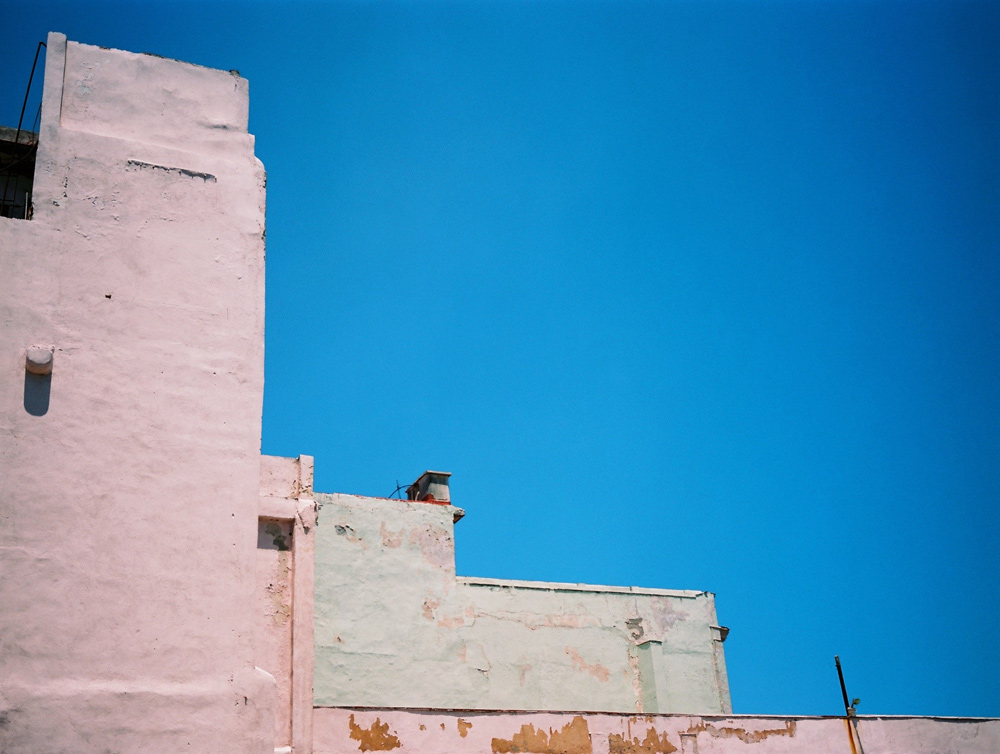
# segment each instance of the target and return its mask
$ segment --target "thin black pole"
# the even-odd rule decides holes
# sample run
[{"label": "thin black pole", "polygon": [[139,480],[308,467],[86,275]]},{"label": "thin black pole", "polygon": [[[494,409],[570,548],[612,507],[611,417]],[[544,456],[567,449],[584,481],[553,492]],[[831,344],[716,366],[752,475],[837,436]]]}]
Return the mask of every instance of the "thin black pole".
[{"label": "thin black pole", "polygon": [[835,661],[837,669],[845,707],[845,713],[850,716],[850,705],[840,661],[839,656],[835,656]]},{"label": "thin black pole", "polygon": [[34,73],[36,68],[37,62],[41,47],[48,46],[43,42],[39,41],[36,50],[23,103],[18,123],[17,131],[15,137],[15,146],[17,143],[23,121],[24,114],[29,96]]},{"label": "thin black pole", "polygon": [[852,753],[857,754],[857,751],[851,729],[851,725],[853,716],[853,712],[850,705],[845,683],[842,669],[839,657],[835,655],[835,663],[837,669],[845,707],[846,720]]}]

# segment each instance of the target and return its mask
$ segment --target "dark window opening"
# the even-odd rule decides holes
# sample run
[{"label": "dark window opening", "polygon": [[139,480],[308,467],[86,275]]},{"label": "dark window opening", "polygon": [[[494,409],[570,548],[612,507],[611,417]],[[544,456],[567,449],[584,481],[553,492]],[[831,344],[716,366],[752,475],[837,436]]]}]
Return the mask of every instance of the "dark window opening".
[{"label": "dark window opening", "polygon": [[31,199],[35,164],[38,142],[38,134],[0,126],[0,216],[9,218],[30,219],[32,210]]}]

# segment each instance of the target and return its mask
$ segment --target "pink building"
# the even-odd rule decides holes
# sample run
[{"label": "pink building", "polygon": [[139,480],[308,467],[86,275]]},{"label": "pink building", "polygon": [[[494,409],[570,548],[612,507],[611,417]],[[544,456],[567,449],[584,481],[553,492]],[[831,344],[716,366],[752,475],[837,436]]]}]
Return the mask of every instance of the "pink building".
[{"label": "pink building", "polygon": [[248,86],[239,75],[164,59],[72,43],[56,33],[48,39],[41,124],[38,135],[1,130],[3,177],[16,175],[0,216],[0,653],[0,752],[367,752],[597,754],[752,752],[1000,752],[1000,721],[992,719],[751,717],[732,714],[723,645],[728,630],[718,623],[711,593],[476,579],[454,573],[454,526],[464,512],[450,501],[446,472],[426,472],[403,501],[313,492],[311,458],[260,457],[263,382],[264,172],[247,129]]}]

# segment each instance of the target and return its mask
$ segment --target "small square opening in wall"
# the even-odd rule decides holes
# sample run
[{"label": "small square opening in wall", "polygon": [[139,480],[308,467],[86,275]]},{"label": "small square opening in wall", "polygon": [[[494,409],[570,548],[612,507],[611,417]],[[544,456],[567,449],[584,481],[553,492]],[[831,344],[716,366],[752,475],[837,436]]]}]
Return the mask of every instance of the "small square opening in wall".
[{"label": "small square opening in wall", "polygon": [[33,180],[38,143],[38,135],[32,132],[0,126],[0,216],[21,219],[30,219],[32,210],[31,203]]}]

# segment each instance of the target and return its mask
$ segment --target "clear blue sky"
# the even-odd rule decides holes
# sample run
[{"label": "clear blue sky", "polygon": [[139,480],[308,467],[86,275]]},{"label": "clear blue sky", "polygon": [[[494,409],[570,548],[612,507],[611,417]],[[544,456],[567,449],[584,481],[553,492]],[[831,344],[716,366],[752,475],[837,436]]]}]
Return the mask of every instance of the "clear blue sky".
[{"label": "clear blue sky", "polygon": [[457,529],[459,574],[711,590],[731,635],[726,645],[734,709],[740,713],[842,713],[833,655],[839,652],[861,713],[1000,715],[1000,556],[1000,4],[954,2],[308,3],[4,3],[0,122],[15,125],[35,45],[51,29],[87,43],[149,52],[243,73],[251,84],[251,129],[268,172],[267,365],[263,445],[266,454],[315,454],[319,490],[386,495],[427,468],[453,471],[453,499],[469,512]]}]

